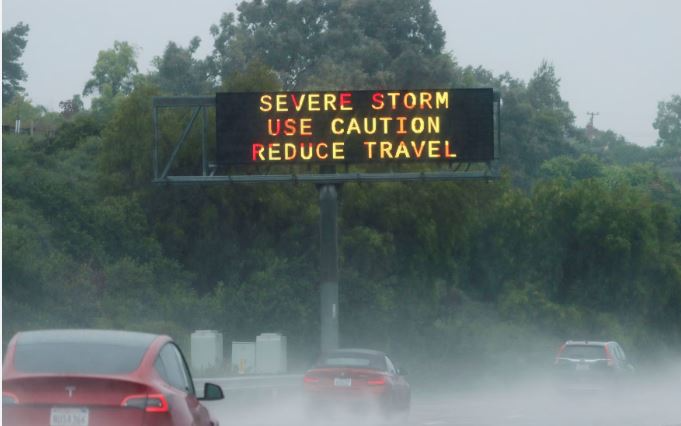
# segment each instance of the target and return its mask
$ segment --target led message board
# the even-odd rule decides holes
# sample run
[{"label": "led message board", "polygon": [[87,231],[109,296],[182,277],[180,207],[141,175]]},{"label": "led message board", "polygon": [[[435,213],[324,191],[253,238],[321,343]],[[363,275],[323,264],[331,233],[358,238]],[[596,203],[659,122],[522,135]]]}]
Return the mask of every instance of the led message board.
[{"label": "led message board", "polygon": [[440,89],[436,90],[410,90],[311,92],[224,93],[216,94],[217,162],[222,165],[267,164],[357,164],[399,162],[487,162],[494,159],[494,95],[492,89]]}]

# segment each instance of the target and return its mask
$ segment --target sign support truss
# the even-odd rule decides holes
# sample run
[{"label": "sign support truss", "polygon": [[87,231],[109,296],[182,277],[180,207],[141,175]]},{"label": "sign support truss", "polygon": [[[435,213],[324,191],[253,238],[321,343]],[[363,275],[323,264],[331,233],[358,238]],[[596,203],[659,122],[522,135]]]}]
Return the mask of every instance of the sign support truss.
[{"label": "sign support truss", "polygon": [[[218,174],[219,166],[209,163],[207,142],[208,128],[208,109],[216,106],[215,97],[153,97],[154,148],[153,157],[154,184],[191,185],[254,183],[312,183],[317,185],[319,192],[320,220],[320,278],[321,351],[325,352],[339,348],[339,277],[338,254],[338,193],[343,183],[350,182],[460,181],[465,180],[492,180],[500,177],[497,159],[501,150],[500,137],[500,97],[495,92],[494,113],[494,139],[495,159],[486,163],[449,163],[449,167],[445,169],[416,172],[352,172],[336,173],[336,166],[321,165],[318,173],[284,174]],[[188,122],[184,127],[179,140],[174,145],[168,159],[164,163],[161,171],[160,155],[161,135],[159,124],[159,112],[163,109],[178,109],[191,107],[192,111]],[[171,169],[181,148],[186,144],[189,135],[200,114],[201,118],[201,175],[171,175]],[[471,171],[473,164],[478,165]]]}]

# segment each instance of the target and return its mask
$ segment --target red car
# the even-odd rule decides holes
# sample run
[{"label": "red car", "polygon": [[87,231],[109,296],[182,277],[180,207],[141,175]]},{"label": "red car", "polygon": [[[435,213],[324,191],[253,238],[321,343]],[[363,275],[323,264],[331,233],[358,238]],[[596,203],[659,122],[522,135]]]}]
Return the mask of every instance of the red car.
[{"label": "red car", "polygon": [[362,349],[339,349],[321,356],[315,367],[307,371],[303,379],[305,392],[311,409],[315,415],[323,415],[339,407],[349,409],[348,413],[363,413],[376,408],[383,417],[405,419],[409,414],[411,396],[410,387],[405,378],[405,371],[398,369],[387,355],[378,351]]},{"label": "red car", "polygon": [[[162,426],[217,425],[197,397],[189,370],[180,350],[170,337],[134,332],[95,330],[54,330],[23,332],[15,335],[8,346],[4,363],[2,384],[3,396],[2,424],[20,426]],[[221,387],[206,383],[202,400],[218,400],[224,397]]]}]

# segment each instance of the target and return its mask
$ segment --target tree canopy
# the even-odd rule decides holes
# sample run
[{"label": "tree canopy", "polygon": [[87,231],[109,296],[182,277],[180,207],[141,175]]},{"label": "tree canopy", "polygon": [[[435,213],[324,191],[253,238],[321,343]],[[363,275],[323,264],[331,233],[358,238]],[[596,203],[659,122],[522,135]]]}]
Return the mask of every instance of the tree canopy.
[{"label": "tree canopy", "polygon": [[658,104],[658,112],[653,127],[658,130],[659,136],[657,143],[661,147],[681,153],[681,95],[673,95],[669,101],[663,101]]},{"label": "tree canopy", "polygon": [[26,81],[27,75],[20,60],[26,47],[28,40],[29,26],[21,22],[2,33],[2,85],[3,87],[2,100],[3,107],[11,102],[16,95],[25,91],[20,82]]},{"label": "tree canopy", "polygon": [[87,96],[97,92],[101,96],[107,95],[113,97],[119,94],[125,95],[130,93],[133,87],[133,78],[138,69],[136,59],[136,53],[134,47],[127,42],[115,41],[113,48],[100,51],[91,73],[93,77],[85,84],[83,95]]},{"label": "tree canopy", "polygon": [[190,42],[187,48],[180,47],[175,42],[169,42],[162,56],[155,57],[153,62],[156,72],[152,74],[152,79],[157,86],[166,93],[173,95],[197,95],[209,93],[213,87],[209,78],[207,66],[204,60],[199,60],[194,57],[201,41],[198,37],[194,37]]},{"label": "tree canopy", "polygon": [[444,33],[428,0],[412,0],[361,2],[334,0],[304,0],[297,2],[285,0],[242,2],[238,7],[238,20],[231,14],[225,14],[217,25],[210,28],[214,39],[214,52],[210,59],[213,75],[224,79],[244,70],[250,61],[257,60],[269,66],[279,77],[284,89],[334,88],[338,89],[378,87],[383,88],[418,88],[435,87],[450,84],[453,77],[453,59],[444,52]]}]

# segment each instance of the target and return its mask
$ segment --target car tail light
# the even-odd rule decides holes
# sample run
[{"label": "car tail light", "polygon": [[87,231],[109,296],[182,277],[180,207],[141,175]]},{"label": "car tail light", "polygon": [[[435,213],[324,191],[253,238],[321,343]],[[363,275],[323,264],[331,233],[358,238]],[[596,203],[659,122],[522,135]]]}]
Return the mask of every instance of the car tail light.
[{"label": "car tail light", "polygon": [[161,394],[138,394],[127,396],[121,403],[121,407],[127,407],[144,409],[147,412],[156,412],[154,413],[168,412],[169,408],[167,400],[165,396]]},{"label": "car tail light", "polygon": [[304,376],[303,381],[307,384],[314,384],[319,383],[320,379],[318,377],[310,376]]},{"label": "car tail light", "polygon": [[607,346],[604,346],[605,356],[606,354],[607,363],[608,367],[613,367],[614,365],[614,360],[612,355],[609,350]]},{"label": "car tail light", "polygon": [[386,382],[385,379],[386,378],[380,377],[377,378],[369,379],[367,382],[368,385],[373,386],[378,386],[385,385]]},{"label": "car tail light", "polygon": [[19,403],[18,399],[16,395],[10,392],[2,392],[2,404],[5,405],[14,405]]}]

